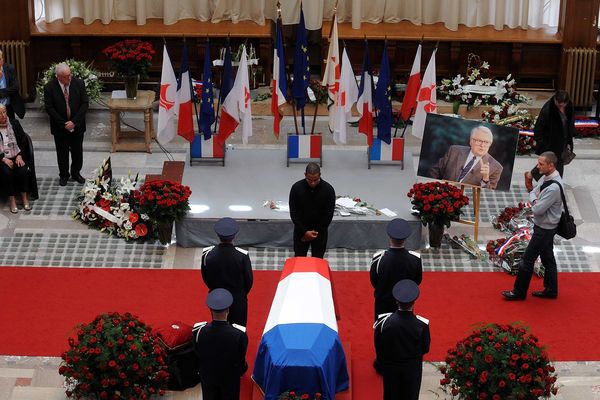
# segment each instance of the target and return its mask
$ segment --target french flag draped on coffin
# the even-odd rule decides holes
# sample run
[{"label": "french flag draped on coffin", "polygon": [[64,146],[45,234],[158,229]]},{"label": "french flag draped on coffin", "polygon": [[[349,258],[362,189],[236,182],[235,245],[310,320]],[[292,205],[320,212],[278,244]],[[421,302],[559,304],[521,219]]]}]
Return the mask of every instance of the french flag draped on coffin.
[{"label": "french flag draped on coffin", "polygon": [[329,266],[326,260],[310,257],[289,258],[285,263],[259,346],[252,377],[265,394],[265,400],[275,400],[283,391],[292,390],[301,393],[322,393],[323,399],[334,400],[336,392],[348,389],[349,381],[344,350],[339,339],[333,299]]}]

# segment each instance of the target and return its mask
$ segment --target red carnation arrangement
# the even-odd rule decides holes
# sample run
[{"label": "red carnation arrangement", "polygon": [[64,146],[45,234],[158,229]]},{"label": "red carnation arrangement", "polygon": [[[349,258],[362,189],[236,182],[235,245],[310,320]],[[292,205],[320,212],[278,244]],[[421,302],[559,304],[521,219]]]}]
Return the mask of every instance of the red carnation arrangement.
[{"label": "red carnation arrangement", "polygon": [[189,199],[191,192],[190,187],[168,180],[157,180],[144,183],[139,190],[134,193],[136,200],[140,207],[140,211],[150,216],[152,220],[159,224],[164,223],[170,223],[174,221],[180,221],[190,209],[189,204]]},{"label": "red carnation arrangement", "polygon": [[508,325],[488,324],[479,328],[448,351],[445,362],[439,369],[444,376],[440,381],[443,392],[462,399],[489,399],[493,400],[508,399],[537,399],[541,397],[547,398],[558,393],[557,378],[554,367],[539,342],[538,338],[531,334],[525,327],[512,324]]},{"label": "red carnation arrangement", "polygon": [[118,73],[123,76],[132,76],[139,75],[143,77],[147,76],[147,72],[151,65],[151,61],[156,53],[151,44],[148,42],[135,39],[127,39],[118,42],[106,48],[102,51],[109,59],[111,63]]},{"label": "red carnation arrangement", "polygon": [[406,195],[412,199],[413,208],[419,212],[419,216],[423,225],[432,224],[443,225],[449,228],[451,221],[458,221],[460,217],[462,207],[469,205],[469,198],[456,186],[446,183],[436,181],[424,183],[416,183]]},{"label": "red carnation arrangement", "polygon": [[78,399],[148,399],[157,394],[161,396],[165,394],[169,375],[167,371],[166,356],[151,328],[129,313],[121,314],[114,312],[98,315],[90,324],[82,324],[77,327],[77,336],[68,338],[69,349],[62,354],[62,362],[59,368],[59,374],[65,376],[67,397]]},{"label": "red carnation arrangement", "polygon": [[278,396],[277,400],[318,400],[322,399],[322,394],[318,392],[316,392],[313,397],[307,393],[302,394],[298,394],[297,392],[291,390],[283,393]]}]

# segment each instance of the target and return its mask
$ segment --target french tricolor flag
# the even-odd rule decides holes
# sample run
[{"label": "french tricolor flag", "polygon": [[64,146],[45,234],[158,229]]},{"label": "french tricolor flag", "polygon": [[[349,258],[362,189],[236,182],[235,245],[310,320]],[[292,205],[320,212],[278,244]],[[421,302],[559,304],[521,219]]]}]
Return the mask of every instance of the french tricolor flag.
[{"label": "french tricolor flag", "polygon": [[297,158],[301,159],[308,158],[321,158],[321,141],[322,139],[320,135],[290,135],[288,138],[288,158]]},{"label": "french tricolor flag", "polygon": [[374,138],[372,146],[370,148],[370,160],[375,161],[403,161],[404,143],[404,138],[392,138],[391,143],[389,145],[378,138]]},{"label": "french tricolor flag", "polygon": [[283,392],[292,388],[301,393],[322,393],[324,399],[334,400],[336,392],[348,389],[349,383],[345,354],[338,335],[338,328],[335,314],[329,265],[326,260],[310,257],[297,257],[286,260],[261,339],[253,371],[252,378],[261,388],[265,394],[265,400],[275,399]]},{"label": "french tricolor flag", "polygon": [[192,142],[194,137],[193,115],[192,108],[191,89],[192,83],[190,75],[187,45],[184,44],[180,78],[177,89],[178,103],[178,117],[177,134],[185,138],[188,142]]},{"label": "french tricolor flag", "polygon": [[287,90],[286,85],[285,63],[285,59],[282,39],[281,22],[281,16],[279,16],[276,25],[276,45],[274,50],[273,63],[272,96],[271,109],[274,116],[274,133],[277,138],[279,138],[280,128],[280,124],[282,117],[279,107],[286,103],[285,95]]},{"label": "french tricolor flag", "polygon": [[224,153],[223,144],[218,141],[218,136],[212,136],[208,139],[204,139],[202,135],[195,135],[193,141],[191,145],[191,158],[224,158]]},{"label": "french tricolor flag", "polygon": [[581,119],[583,120],[575,120],[574,124],[576,129],[577,128],[596,128],[599,126],[599,122],[595,120],[585,120]]}]

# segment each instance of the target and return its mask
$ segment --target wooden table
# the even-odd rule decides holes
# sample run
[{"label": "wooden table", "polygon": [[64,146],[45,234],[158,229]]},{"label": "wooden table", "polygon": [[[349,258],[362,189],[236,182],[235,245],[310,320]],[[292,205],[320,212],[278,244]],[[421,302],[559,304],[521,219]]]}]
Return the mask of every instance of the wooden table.
[{"label": "wooden table", "polygon": [[[145,151],[151,154],[151,142],[154,135],[154,130],[152,104],[155,98],[155,91],[138,90],[136,99],[109,99],[108,104],[111,115],[112,147],[111,152],[122,151]],[[144,132],[132,130],[121,130],[121,112],[144,112]],[[133,137],[143,137],[145,142],[121,142],[121,138],[131,138]]]}]

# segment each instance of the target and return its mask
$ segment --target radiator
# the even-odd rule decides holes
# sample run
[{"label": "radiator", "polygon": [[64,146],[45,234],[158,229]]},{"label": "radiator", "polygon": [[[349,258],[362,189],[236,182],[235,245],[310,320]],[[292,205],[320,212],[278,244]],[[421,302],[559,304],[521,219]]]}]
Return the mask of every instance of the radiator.
[{"label": "radiator", "polygon": [[593,93],[597,53],[596,49],[590,48],[572,48],[564,50],[567,56],[567,68],[565,89],[568,91],[575,107],[591,107],[593,103]]},{"label": "radiator", "polygon": [[15,66],[20,84],[20,93],[23,98],[27,98],[29,95],[28,89],[27,70],[26,48],[28,43],[21,41],[0,41],[0,49],[2,50],[4,61]]}]

